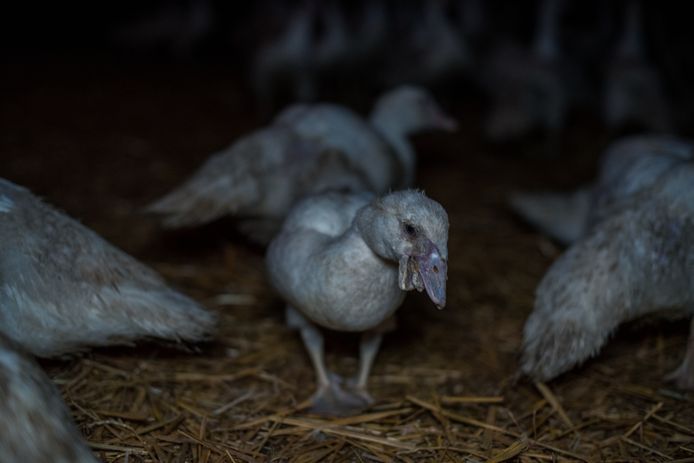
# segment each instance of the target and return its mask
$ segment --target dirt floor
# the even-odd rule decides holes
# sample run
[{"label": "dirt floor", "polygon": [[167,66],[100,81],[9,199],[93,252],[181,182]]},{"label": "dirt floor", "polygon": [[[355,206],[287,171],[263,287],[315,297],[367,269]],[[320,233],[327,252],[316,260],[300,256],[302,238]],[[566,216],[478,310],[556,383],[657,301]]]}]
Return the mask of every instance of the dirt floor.
[{"label": "dirt floor", "polygon": [[[80,428],[99,457],[105,462],[400,461],[671,461],[694,461],[694,396],[676,391],[662,377],[679,363],[686,343],[687,322],[637,323],[623,326],[597,359],[545,386],[517,376],[517,361],[523,323],[532,307],[534,287],[561,249],[515,219],[505,206],[506,194],[515,189],[572,188],[591,176],[596,156],[610,138],[598,126],[584,120],[572,124],[562,140],[562,154],[552,159],[528,158],[526,146],[495,147],[481,141],[481,105],[441,101],[462,123],[458,134],[428,134],[415,138],[420,156],[419,185],[447,208],[451,221],[448,306],[440,312],[421,294],[411,294],[399,312],[399,329],[386,338],[369,384],[377,403],[362,415],[334,420],[312,416],[302,409],[314,386],[313,371],[298,335],[284,327],[282,302],[270,291],[263,272],[263,251],[235,235],[231,222],[223,221],[195,230],[173,233],[161,230],[153,219],[139,212],[142,207],[180,182],[211,153],[263,122],[249,110],[249,99],[228,70],[167,65],[76,64],[80,60],[60,58],[33,65],[13,64],[3,74],[0,89],[0,176],[26,186],[163,274],[175,285],[222,315],[220,330],[214,342],[185,349],[150,341],[131,347],[99,349],[77,357],[41,362],[60,387]],[[347,374],[356,367],[356,338],[339,334],[327,342],[329,364]]]}]

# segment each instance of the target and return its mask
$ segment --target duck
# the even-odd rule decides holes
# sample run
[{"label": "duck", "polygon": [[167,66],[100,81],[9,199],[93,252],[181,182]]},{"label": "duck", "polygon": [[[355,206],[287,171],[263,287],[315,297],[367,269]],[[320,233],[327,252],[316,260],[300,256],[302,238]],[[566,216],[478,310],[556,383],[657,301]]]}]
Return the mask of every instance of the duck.
[{"label": "duck", "polygon": [[[472,53],[466,38],[450,16],[452,8],[449,1],[436,1],[416,3],[408,15],[406,40],[399,40],[389,62],[390,66],[386,71],[385,80],[391,83],[418,83],[424,85],[437,85],[457,80],[472,67]],[[414,61],[418,66],[411,66]]]},{"label": "duck", "polygon": [[488,88],[493,101],[492,107],[484,122],[485,135],[494,142],[504,142],[525,136],[536,130],[542,130],[547,136],[555,136],[564,125],[571,101],[566,69],[569,64],[563,55],[559,37],[559,21],[564,8],[563,0],[544,0],[539,3],[537,27],[532,45],[529,50],[511,42],[502,42],[493,48],[484,67],[482,86]]},{"label": "duck", "polygon": [[676,136],[647,134],[624,137],[612,143],[601,157],[598,176],[596,180],[571,192],[514,192],[509,199],[509,205],[514,212],[526,221],[562,245],[567,246],[573,243],[587,233],[593,225],[605,217],[625,199],[637,192],[653,185],[663,173],[677,165],[682,161],[694,158],[694,144],[690,141]]},{"label": "duck", "polygon": [[284,218],[294,204],[303,197],[332,190],[385,192],[414,181],[416,154],[406,138],[407,133],[429,127],[454,128],[455,122],[443,113],[430,95],[422,89],[403,87],[388,92],[378,100],[368,122],[347,108],[334,104],[295,104],[279,113],[271,125],[246,135],[210,158],[184,184],[146,207],[148,212],[162,216],[164,227],[177,228],[201,225],[228,215],[240,218],[239,229],[256,242],[266,245],[279,229]]},{"label": "duck", "polygon": [[0,333],[0,423],[0,461],[9,462],[97,463],[97,460],[75,425],[69,411],[55,386],[31,356]]},{"label": "duck", "polygon": [[[630,153],[631,163],[620,177],[617,168],[625,162],[617,149],[603,163],[601,174],[602,179],[617,178],[611,191],[604,185],[599,186],[588,217],[596,210],[588,227],[549,268],[536,289],[534,308],[524,327],[521,366],[521,371],[536,380],[545,381],[552,379],[596,356],[612,334],[621,323],[651,314],[677,316],[686,319],[694,314],[694,186],[694,159],[683,150],[684,142],[680,141],[671,151],[648,151],[641,144],[642,153]],[[666,377],[681,388],[694,389],[694,334],[683,360],[679,368]]]},{"label": "duck", "polygon": [[216,325],[216,316],[193,300],[168,286],[161,276],[129,255],[113,246],[93,231],[38,198],[27,189],[4,179],[0,179],[0,240],[3,244],[0,255],[0,333],[32,354],[41,357],[50,357],[82,350],[87,347],[129,342],[144,337],[193,342],[206,339]]},{"label": "duck", "polygon": [[373,193],[382,194],[392,189],[413,187],[415,181],[416,153],[407,136],[426,130],[457,131],[457,123],[440,108],[435,99],[425,88],[413,85],[400,85],[379,96],[367,120],[344,106],[328,103],[321,103],[309,105],[294,105],[279,113],[274,122],[290,127],[303,137],[310,139],[318,139],[348,156],[352,164],[363,169],[369,180]]},{"label": "duck", "polygon": [[456,23],[459,30],[463,32],[464,36],[474,40],[478,40],[489,32],[489,16],[490,16],[488,4],[481,0],[457,0],[455,6],[457,21]]},{"label": "duck", "polygon": [[[327,415],[347,414],[368,406],[372,400],[367,391],[368,378],[383,335],[393,327],[393,315],[403,301],[407,290],[425,291],[436,307],[443,308],[446,303],[448,216],[440,204],[416,190],[401,190],[379,197],[369,193],[343,193],[333,192],[305,198],[294,207],[286,219],[280,232],[269,245],[266,256],[266,268],[270,283],[286,302],[287,326],[299,331],[315,370],[318,388],[310,399],[311,411]],[[359,367],[356,377],[343,385],[342,379],[328,371],[324,361],[323,336],[320,328],[361,334]]]},{"label": "duck", "polygon": [[302,1],[295,5],[290,11],[286,13],[287,21],[280,33],[270,41],[259,48],[253,55],[250,70],[250,80],[261,112],[266,113],[274,109],[280,96],[280,90],[287,89],[292,100],[305,101],[312,101],[316,96],[318,91],[315,73],[315,65],[313,57],[313,41],[314,25],[317,19],[315,8],[312,2]]},{"label": "duck", "polygon": [[370,69],[372,75],[378,75],[378,69],[387,53],[389,37],[389,20],[386,2],[379,0],[368,2],[354,2],[348,5],[337,0],[316,2],[318,13],[318,23],[311,54],[322,91],[330,93],[330,89],[340,89],[341,93],[357,84],[362,92],[369,83],[364,81],[363,70]]},{"label": "duck", "polygon": [[188,0],[180,3],[163,5],[149,16],[142,17],[124,25],[116,30],[114,34],[115,41],[125,46],[139,51],[148,49],[167,52],[175,58],[184,59],[190,59],[205,39],[210,36],[215,25],[216,13],[213,4],[207,0]]},{"label": "duck", "polygon": [[646,57],[642,19],[642,6],[638,0],[631,0],[626,4],[623,32],[611,55],[607,66],[603,97],[603,120],[611,129],[622,129],[629,124],[634,124],[642,129],[664,133],[671,131],[673,127],[670,106],[659,70]]},{"label": "duck", "polygon": [[339,2],[334,0],[318,3],[319,9],[318,16],[319,22],[322,26],[322,33],[314,42],[312,48],[312,55],[317,70],[322,70],[336,68],[348,61],[352,46],[350,38],[351,34],[345,14]]},{"label": "duck", "polygon": [[355,20],[358,25],[358,33],[352,28],[350,36],[349,57],[347,63],[355,69],[361,69],[365,67],[376,68],[388,52],[388,44],[390,40],[390,32],[391,28],[390,17],[391,12],[388,7],[387,1],[381,0],[362,2]]},{"label": "duck", "polygon": [[293,204],[305,196],[331,190],[352,191],[368,190],[370,186],[363,172],[350,163],[344,154],[317,141],[304,139],[287,127],[272,125],[242,137],[227,148],[211,156],[188,180],[168,194],[147,206],[146,211],[161,216],[164,227],[172,229],[202,225],[228,215],[238,218],[238,229],[254,242],[266,246],[281,226],[282,221]]}]

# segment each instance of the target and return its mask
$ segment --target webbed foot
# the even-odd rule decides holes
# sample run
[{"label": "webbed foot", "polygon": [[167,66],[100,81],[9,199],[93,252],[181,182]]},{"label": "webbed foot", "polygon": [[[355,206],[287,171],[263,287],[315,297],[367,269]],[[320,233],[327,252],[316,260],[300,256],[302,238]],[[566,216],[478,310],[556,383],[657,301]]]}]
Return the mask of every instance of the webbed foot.
[{"label": "webbed foot", "polygon": [[360,412],[368,407],[374,401],[366,390],[360,388],[342,387],[343,380],[335,375],[331,375],[331,380],[329,384],[319,387],[310,400],[311,404],[309,411],[313,413],[325,416],[345,416]]}]

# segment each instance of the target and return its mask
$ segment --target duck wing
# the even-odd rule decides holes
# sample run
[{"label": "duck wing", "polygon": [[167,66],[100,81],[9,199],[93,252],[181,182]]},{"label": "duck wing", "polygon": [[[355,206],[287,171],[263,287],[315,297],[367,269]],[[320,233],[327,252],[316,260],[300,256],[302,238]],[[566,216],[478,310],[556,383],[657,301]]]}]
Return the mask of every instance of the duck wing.
[{"label": "duck wing", "polygon": [[269,127],[241,139],[226,150],[213,156],[184,184],[148,207],[148,211],[164,215],[164,225],[174,228],[204,224],[226,215],[256,218],[268,218],[279,220],[285,216],[293,204],[305,195],[330,189],[360,190],[365,183],[362,171],[355,167],[348,157],[316,140],[305,139],[287,127]]},{"label": "duck wing", "polygon": [[631,196],[656,185],[663,178],[673,171],[694,158],[694,145],[688,140],[670,136],[648,135],[627,137],[612,144],[601,159],[600,172],[595,190],[593,207],[591,213],[590,223],[597,223],[605,217],[610,215],[613,210],[621,208],[624,203],[630,201]]},{"label": "duck wing", "polygon": [[318,104],[314,105],[294,105],[279,114],[275,120],[276,125],[289,127],[304,139],[314,141],[343,153],[354,168],[361,172],[363,177],[368,181],[368,190],[380,193],[386,193],[399,179],[399,167],[389,145],[368,122],[347,108],[331,104]]},{"label": "duck wing", "polygon": [[567,245],[577,240],[585,233],[592,204],[593,187],[584,187],[572,193],[565,194],[559,193],[518,193],[512,194],[508,202],[514,212],[537,229],[563,244]]},{"label": "duck wing", "polygon": [[216,317],[193,300],[169,287],[157,273],[107,242],[95,233],[37,198],[25,189],[3,182],[0,186],[0,202],[5,204],[0,230],[3,247],[0,257],[0,331],[35,355],[50,356],[77,350],[86,346],[111,344],[149,336],[175,340],[203,340],[216,324]]},{"label": "duck wing", "polygon": [[295,139],[289,131],[265,129],[255,132],[239,140],[226,149],[212,156],[182,185],[147,207],[147,211],[165,216],[162,222],[168,227],[174,228],[204,224],[228,214],[235,214],[249,212],[260,207],[263,195],[262,187],[263,175],[287,163],[287,152],[295,144]]}]

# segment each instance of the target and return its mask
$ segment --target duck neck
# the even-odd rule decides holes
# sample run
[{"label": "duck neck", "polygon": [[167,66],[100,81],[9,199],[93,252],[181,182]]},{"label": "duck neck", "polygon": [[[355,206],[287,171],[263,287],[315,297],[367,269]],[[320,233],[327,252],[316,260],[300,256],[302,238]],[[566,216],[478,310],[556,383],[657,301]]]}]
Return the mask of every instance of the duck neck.
[{"label": "duck neck", "polygon": [[407,137],[413,130],[405,126],[397,115],[391,114],[385,109],[376,107],[370,116],[370,120],[371,124],[377,131],[389,144],[393,151],[402,171],[402,181],[399,187],[408,187],[414,184],[414,180],[416,157],[415,152]]},{"label": "duck neck", "polygon": [[364,207],[358,211],[349,232],[355,234],[371,251],[375,256],[383,260],[394,262],[398,262],[399,258],[392,247],[385,240],[381,231],[382,227],[379,219],[381,215],[379,208],[372,203]]}]

